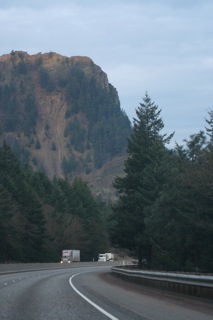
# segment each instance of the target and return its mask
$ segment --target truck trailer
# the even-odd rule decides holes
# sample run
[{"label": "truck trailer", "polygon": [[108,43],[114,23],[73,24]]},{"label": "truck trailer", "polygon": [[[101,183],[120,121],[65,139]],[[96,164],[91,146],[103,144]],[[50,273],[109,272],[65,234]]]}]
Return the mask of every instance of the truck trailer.
[{"label": "truck trailer", "polygon": [[112,253],[101,253],[103,254],[99,254],[98,261],[101,261],[99,262],[104,261],[102,262],[107,261],[113,261],[114,259],[114,254]]},{"label": "truck trailer", "polygon": [[80,250],[75,250],[71,249],[69,250],[62,250],[62,254],[61,263],[65,263],[78,262],[80,261]]}]

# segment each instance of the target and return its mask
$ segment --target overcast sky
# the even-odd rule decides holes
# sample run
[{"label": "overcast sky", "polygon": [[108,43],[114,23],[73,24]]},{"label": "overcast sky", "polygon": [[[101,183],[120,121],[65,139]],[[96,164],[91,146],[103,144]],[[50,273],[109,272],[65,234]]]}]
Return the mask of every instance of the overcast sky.
[{"label": "overcast sky", "polygon": [[16,50],[26,51],[30,54],[43,53],[52,51],[68,57],[77,55],[90,57],[108,76],[109,82],[117,89],[121,104],[121,108],[125,110],[131,121],[135,115],[135,111],[147,91],[152,100],[162,109],[161,115],[165,125],[165,132],[170,133],[175,131],[174,141],[183,144],[183,139],[188,139],[190,135],[198,132],[206,127],[205,118],[208,118],[208,111],[213,110],[213,0],[78,0],[0,0],[0,36],[1,40],[0,55]]}]

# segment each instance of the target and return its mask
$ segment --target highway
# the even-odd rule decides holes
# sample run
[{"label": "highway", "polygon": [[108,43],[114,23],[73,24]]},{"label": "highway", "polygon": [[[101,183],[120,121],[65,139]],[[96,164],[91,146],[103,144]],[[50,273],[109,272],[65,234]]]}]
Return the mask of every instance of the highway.
[{"label": "highway", "polygon": [[113,276],[110,271],[110,266],[103,265],[97,266],[79,266],[79,264],[74,267],[66,269],[44,270],[5,274],[0,275],[0,320],[66,320],[105,320],[109,319],[114,320],[187,320],[213,320],[213,307],[210,301],[205,301],[156,290],[124,281]]}]

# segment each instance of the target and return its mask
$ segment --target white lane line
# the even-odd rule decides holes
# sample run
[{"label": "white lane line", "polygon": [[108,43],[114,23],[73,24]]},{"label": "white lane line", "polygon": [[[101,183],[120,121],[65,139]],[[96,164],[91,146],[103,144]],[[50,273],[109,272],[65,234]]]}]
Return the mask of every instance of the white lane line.
[{"label": "white lane line", "polygon": [[84,295],[73,285],[72,280],[74,277],[82,273],[76,273],[78,274],[74,274],[71,278],[70,276],[69,282],[74,291],[90,304],[98,310],[109,318],[109,319],[114,320],[119,320],[119,319],[115,317],[111,314],[107,312],[107,311],[100,307]]}]

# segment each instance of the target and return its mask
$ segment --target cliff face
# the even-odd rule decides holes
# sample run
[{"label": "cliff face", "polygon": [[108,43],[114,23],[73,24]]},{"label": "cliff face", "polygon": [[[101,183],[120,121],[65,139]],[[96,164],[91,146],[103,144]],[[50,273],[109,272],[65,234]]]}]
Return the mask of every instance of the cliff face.
[{"label": "cliff face", "polygon": [[88,57],[66,57],[53,53],[30,55],[24,52],[12,52],[0,57],[0,141],[6,140],[12,147],[22,162],[30,162],[33,168],[37,170],[43,169],[49,177],[82,174],[89,174],[102,167],[113,159],[124,155],[126,148],[126,139],[131,130],[130,121],[120,108],[119,98],[116,90],[108,81],[107,75]]}]

